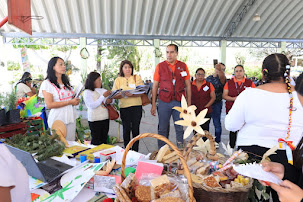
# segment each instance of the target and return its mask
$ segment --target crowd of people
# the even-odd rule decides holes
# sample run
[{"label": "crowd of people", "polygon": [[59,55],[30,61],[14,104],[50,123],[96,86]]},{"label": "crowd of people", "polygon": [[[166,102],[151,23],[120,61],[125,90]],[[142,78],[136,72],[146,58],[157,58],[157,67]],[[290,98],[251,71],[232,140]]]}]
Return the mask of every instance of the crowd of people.
[{"label": "crowd of people", "polygon": [[[151,115],[158,116],[158,134],[169,138],[171,116],[175,122],[181,119],[178,111],[172,108],[181,106],[181,97],[185,96],[188,106],[196,105],[196,115],[203,110],[208,109],[206,116],[209,120],[201,126],[203,130],[209,130],[211,119],[215,129],[215,142],[220,144],[222,132],[221,113],[224,99],[226,110],[225,128],[229,130],[230,146],[248,152],[250,158],[257,158],[263,155],[270,148],[278,146],[277,154],[270,156],[272,163],[264,164],[264,169],[272,172],[285,180],[281,186],[272,184],[272,188],[278,192],[272,191],[273,201],[284,200],[290,193],[299,202],[303,197],[303,192],[301,188],[303,184],[302,176],[303,110],[303,73],[297,78],[295,86],[290,76],[290,66],[289,61],[285,55],[276,53],[268,56],[264,59],[262,67],[262,85],[256,85],[256,82],[245,77],[245,71],[242,65],[234,66],[234,77],[228,81],[225,76],[225,67],[223,63],[216,64],[214,74],[207,77],[204,68],[197,68],[192,82],[187,65],[183,62],[178,60],[178,45],[171,44],[166,47],[166,60],[157,65],[153,77],[153,82],[147,80],[144,85],[150,85],[152,97]],[[88,122],[91,132],[93,146],[107,143],[110,122],[106,106],[114,103],[115,99],[119,99],[120,116],[122,121],[124,146],[128,144],[130,140],[140,134],[140,124],[142,116],[142,94],[133,94],[129,92],[121,93],[110,99],[106,99],[112,92],[119,89],[126,90],[131,90],[144,83],[140,76],[135,74],[133,64],[129,60],[125,60],[120,63],[119,75],[115,80],[111,90],[102,88],[101,74],[94,72],[90,72],[87,77],[83,94],[84,101],[88,109]],[[38,95],[44,98],[46,106],[50,109],[48,124],[50,129],[55,120],[61,120],[67,128],[66,140],[75,140],[76,120],[77,114],[74,106],[78,105],[81,100],[77,97],[73,97],[74,93],[68,78],[65,73],[65,65],[63,59],[59,57],[54,57],[48,62],[47,76],[41,85]],[[24,73],[21,80],[16,84],[15,91],[18,97],[33,96],[37,91],[31,84],[32,79],[30,73]],[[9,183],[0,185],[0,195],[8,197],[7,191],[13,190],[17,185],[12,179]],[[177,143],[183,143],[183,126],[174,124]],[[135,151],[139,151],[139,140],[131,147]],[[158,147],[162,147],[165,143],[159,140]],[[294,156],[290,155],[295,147]]]}]

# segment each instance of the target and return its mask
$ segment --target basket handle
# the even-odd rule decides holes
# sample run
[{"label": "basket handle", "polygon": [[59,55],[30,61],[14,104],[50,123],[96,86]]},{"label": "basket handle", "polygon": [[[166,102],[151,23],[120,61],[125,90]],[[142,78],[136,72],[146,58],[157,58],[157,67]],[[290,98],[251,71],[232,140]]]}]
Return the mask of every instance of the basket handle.
[{"label": "basket handle", "polygon": [[125,150],[122,160],[121,171],[121,182],[123,182],[125,178],[125,169],[126,157],[128,152],[134,143],[139,140],[143,138],[149,137],[158,139],[165,142],[166,143],[176,152],[180,159],[184,169],[185,175],[188,181],[189,191],[189,201],[192,202],[194,201],[192,180],[190,172],[186,162],[183,157],[181,153],[175,145],[165,137],[161,135],[157,134],[149,133],[145,133],[137,136],[130,141],[126,147]]}]

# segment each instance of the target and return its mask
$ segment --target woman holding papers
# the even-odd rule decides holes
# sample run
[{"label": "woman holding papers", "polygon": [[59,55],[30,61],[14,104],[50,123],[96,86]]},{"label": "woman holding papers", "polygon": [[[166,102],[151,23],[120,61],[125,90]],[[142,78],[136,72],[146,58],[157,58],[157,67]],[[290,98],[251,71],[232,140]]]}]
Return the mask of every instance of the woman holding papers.
[{"label": "woman holding papers", "polygon": [[107,139],[109,128],[109,120],[108,111],[104,104],[105,101],[109,105],[112,101],[112,99],[106,99],[112,92],[102,88],[102,84],[101,75],[96,72],[90,72],[87,77],[85,84],[85,90],[83,94],[84,101],[88,109],[88,121],[91,132],[92,139],[90,144],[96,145],[105,144],[107,143]]},{"label": "woman holding papers", "polygon": [[268,156],[272,161],[282,163],[285,167],[285,179],[295,182],[298,180],[296,171],[292,165],[292,151],[298,144],[302,137],[303,129],[303,108],[300,102],[300,96],[290,84],[289,74],[290,68],[289,62],[286,56],[282,54],[276,53],[268,56],[264,59],[262,67],[263,78],[266,82],[266,84],[261,85],[256,88],[247,89],[238,96],[233,106],[225,118],[225,126],[227,130],[234,131],[239,130],[237,142],[237,146],[243,150],[256,155],[261,156],[270,148],[277,147],[276,155]]},{"label": "woman holding papers", "polygon": [[[144,85],[143,81],[139,75],[133,75],[133,66],[131,62],[127,60],[125,60],[120,63],[119,77],[115,80],[114,85],[112,90],[123,89],[122,94],[114,98],[120,99],[119,106],[120,104],[120,115],[122,120],[124,145],[126,147],[130,140],[130,132],[132,132],[133,138],[139,135],[139,131],[142,114],[142,107],[141,94],[133,94],[127,90],[131,90],[135,89],[139,85]],[[134,151],[138,151],[139,147],[139,141],[136,141],[132,148]]]},{"label": "woman holding papers", "polygon": [[65,73],[65,65],[63,59],[59,57],[52,57],[48,64],[47,75],[46,79],[42,82],[39,93],[39,97],[43,97],[48,108],[51,109],[48,118],[48,124],[50,129],[55,120],[61,120],[65,124],[67,131],[66,140],[75,141],[76,123],[77,113],[73,106],[78,105],[81,99],[77,98],[73,98],[73,91],[68,78]]},{"label": "woman holding papers", "polygon": [[[302,201],[303,197],[303,173],[302,175],[303,167],[303,139],[301,139],[295,150],[293,151],[294,159],[294,166],[299,170],[301,175],[297,178],[299,179],[297,183],[295,184],[287,180],[285,180],[279,185],[271,183],[270,185],[278,194],[280,202],[281,201],[293,201],[291,202],[299,201],[297,202]],[[284,174],[285,176],[285,170],[283,165],[277,163],[271,162],[267,162],[269,163],[263,163],[262,165],[264,170],[273,173],[282,179],[285,179]],[[297,93],[301,106],[303,106],[303,74],[301,74],[297,79],[296,81],[295,90]],[[301,137],[302,138],[302,134]]]}]

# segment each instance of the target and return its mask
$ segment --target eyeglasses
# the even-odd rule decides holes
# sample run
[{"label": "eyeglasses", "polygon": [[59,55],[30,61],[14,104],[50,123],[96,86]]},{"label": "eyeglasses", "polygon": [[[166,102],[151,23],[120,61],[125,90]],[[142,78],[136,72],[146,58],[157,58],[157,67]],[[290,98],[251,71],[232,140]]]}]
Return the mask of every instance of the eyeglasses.
[{"label": "eyeglasses", "polygon": [[200,76],[205,76],[205,74],[196,73],[198,74],[195,75]]}]

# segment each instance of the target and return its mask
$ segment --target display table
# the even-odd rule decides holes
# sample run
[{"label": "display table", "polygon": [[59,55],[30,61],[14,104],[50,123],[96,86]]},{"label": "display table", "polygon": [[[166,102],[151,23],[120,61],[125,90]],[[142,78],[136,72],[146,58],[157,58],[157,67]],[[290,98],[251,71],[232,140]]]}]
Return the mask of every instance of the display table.
[{"label": "display table", "polygon": [[[51,195],[41,188],[37,188],[37,184],[41,183],[40,187],[45,184],[38,180],[30,180],[30,187],[33,187],[31,191],[33,197],[37,197],[38,194],[43,199],[35,198],[34,202],[43,201],[59,201],[70,201],[69,198],[72,198],[72,201],[87,201],[94,197],[96,193],[94,190],[83,187],[87,181],[89,181],[94,175],[95,170],[102,168],[105,163],[98,164],[94,164],[88,163],[81,164],[76,158],[68,158],[64,155],[60,157],[50,157],[56,160],[78,168],[73,169],[59,178],[62,188],[59,193],[56,192]],[[67,141],[70,146],[76,145],[79,146],[83,146],[91,148],[96,147],[93,145],[86,145],[80,144],[74,141]],[[101,166],[98,168],[99,165]]]}]

